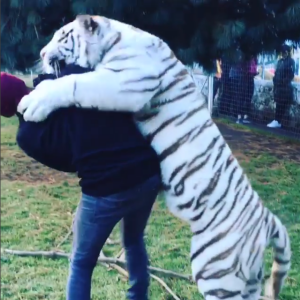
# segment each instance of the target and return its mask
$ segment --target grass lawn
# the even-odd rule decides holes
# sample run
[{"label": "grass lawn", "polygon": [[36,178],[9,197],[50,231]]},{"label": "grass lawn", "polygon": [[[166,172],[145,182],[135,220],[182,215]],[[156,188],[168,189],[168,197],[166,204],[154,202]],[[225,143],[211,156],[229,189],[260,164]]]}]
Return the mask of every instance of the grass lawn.
[{"label": "grass lawn", "polygon": [[[17,127],[17,119],[1,119],[1,249],[7,248],[21,250],[55,250],[70,251],[70,239],[58,249],[57,247],[69,230],[73,213],[79,200],[79,190],[76,177],[53,171],[27,158],[17,147],[15,141],[15,135]],[[279,157],[271,151],[262,152],[264,149],[241,149],[230,143],[240,161],[266,205],[281,218],[288,228],[292,242],[293,258],[291,271],[280,299],[293,300],[300,299],[300,164],[299,160]],[[1,299],[19,300],[24,299],[28,300],[45,299],[57,300],[64,299],[65,287],[68,269],[68,261],[42,258],[12,256],[1,253]],[[189,255],[190,234],[188,226],[176,219],[168,213],[162,200],[157,200],[146,234],[146,240],[152,265],[158,267],[186,274],[190,274]],[[127,286],[126,280],[116,271],[99,265],[95,272],[93,282],[93,299],[125,299],[125,293]],[[163,278],[166,282],[182,300],[201,299],[197,291],[196,286],[185,281],[176,279]],[[152,280],[150,294],[150,300],[169,300],[173,299],[157,282]],[[119,245],[105,246],[104,253],[109,256],[114,256],[121,250]],[[271,251],[267,251],[266,256],[267,265],[266,274],[270,273]],[[118,235],[118,230],[114,230],[115,240]]]}]

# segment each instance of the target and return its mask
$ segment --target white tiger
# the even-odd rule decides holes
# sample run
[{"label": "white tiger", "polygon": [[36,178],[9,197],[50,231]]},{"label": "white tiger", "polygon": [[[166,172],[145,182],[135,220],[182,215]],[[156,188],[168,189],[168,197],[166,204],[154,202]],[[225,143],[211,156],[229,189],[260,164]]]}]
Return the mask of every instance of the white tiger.
[{"label": "white tiger", "polygon": [[98,16],[78,16],[75,21],[64,26],[55,33],[53,39],[40,51],[46,71],[53,73],[55,61],[63,60],[66,64],[75,63],[83,67],[95,68],[94,72],[68,76],[52,81],[42,82],[35,91],[24,97],[18,106],[18,111],[24,114],[24,119],[30,121],[40,121],[46,118],[50,112],[60,107],[75,105],[113,111],[128,111],[136,113],[136,121],[140,130],[149,141],[158,154],[160,161],[167,205],[170,211],[179,218],[188,222],[193,234],[191,246],[191,260],[193,277],[206,300],[228,299],[233,300],[249,299],[257,300],[261,293],[261,285],[263,277],[263,255],[265,249],[270,243],[276,252],[271,276],[265,290],[265,294],[273,299],[277,298],[289,269],[291,255],[290,242],[287,231],[278,218],[263,206],[258,195],[252,188],[249,181],[210,116],[204,99],[198,92],[194,82],[186,68],[175,56],[166,43],[157,37],[126,24]]}]

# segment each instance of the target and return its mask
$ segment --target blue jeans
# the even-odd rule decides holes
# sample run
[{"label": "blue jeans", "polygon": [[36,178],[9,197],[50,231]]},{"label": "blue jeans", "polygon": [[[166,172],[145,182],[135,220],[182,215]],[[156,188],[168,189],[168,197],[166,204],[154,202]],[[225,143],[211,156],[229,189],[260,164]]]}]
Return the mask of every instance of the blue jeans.
[{"label": "blue jeans", "polygon": [[148,263],[148,258],[143,237],[145,228],[154,202],[157,196],[161,182],[160,176],[155,176],[142,184],[124,192],[105,197],[94,197],[83,194],[75,215],[73,230],[74,236],[67,289],[67,300],[91,300],[91,282],[92,274],[101,250],[116,224],[123,218],[122,230],[123,238],[123,245],[126,253],[127,267],[129,273],[130,287],[127,295],[128,299],[135,300],[147,300],[149,282]]}]

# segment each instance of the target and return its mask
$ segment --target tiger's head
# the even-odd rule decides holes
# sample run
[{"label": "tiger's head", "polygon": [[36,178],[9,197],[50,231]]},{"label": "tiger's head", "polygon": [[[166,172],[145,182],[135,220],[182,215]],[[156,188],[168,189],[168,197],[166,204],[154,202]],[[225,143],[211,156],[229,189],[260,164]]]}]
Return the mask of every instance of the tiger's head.
[{"label": "tiger's head", "polygon": [[94,68],[101,60],[101,54],[104,50],[103,45],[103,38],[110,27],[109,21],[106,19],[99,16],[79,15],[74,21],[67,24],[54,33],[54,35],[50,42],[41,50],[40,55],[42,60],[44,72],[53,74],[56,73],[61,66],[71,64],[75,64],[87,68]]}]

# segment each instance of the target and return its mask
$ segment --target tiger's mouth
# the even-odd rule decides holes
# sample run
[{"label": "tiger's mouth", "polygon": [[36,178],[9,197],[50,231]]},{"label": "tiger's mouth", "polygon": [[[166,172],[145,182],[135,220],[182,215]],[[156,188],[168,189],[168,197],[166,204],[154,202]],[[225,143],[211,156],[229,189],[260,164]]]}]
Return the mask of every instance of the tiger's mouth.
[{"label": "tiger's mouth", "polygon": [[49,59],[49,64],[56,74],[61,72],[65,69],[67,64],[66,63],[64,59],[60,59],[56,57],[53,57]]}]

